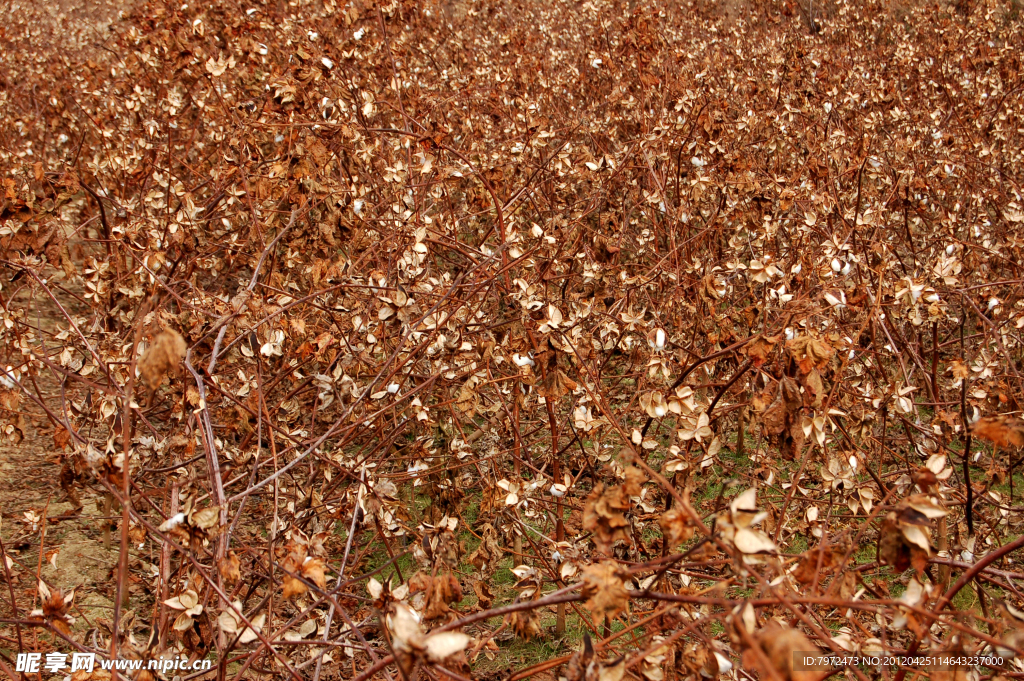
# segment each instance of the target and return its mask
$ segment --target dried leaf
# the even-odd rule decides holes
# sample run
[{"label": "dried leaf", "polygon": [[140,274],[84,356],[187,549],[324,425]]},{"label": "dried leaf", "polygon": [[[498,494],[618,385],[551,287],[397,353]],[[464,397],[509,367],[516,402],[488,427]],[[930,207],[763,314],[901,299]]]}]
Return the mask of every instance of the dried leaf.
[{"label": "dried leaf", "polygon": [[629,497],[620,485],[607,487],[602,483],[598,483],[587,498],[583,515],[583,529],[593,532],[595,544],[600,552],[610,554],[612,544],[619,539],[628,539],[627,529],[629,524],[623,515],[630,507]]},{"label": "dried leaf", "polygon": [[625,494],[631,497],[640,496],[642,491],[642,486],[647,480],[646,474],[640,469],[634,466],[630,466],[625,469],[625,483],[623,487]]},{"label": "dried leaf", "polygon": [[536,610],[514,611],[510,616],[510,623],[512,628],[516,635],[525,640],[529,640],[537,636],[541,635],[542,630],[539,616]]},{"label": "dried leaf", "polygon": [[288,576],[282,580],[283,590],[282,594],[284,598],[289,599],[304,594],[308,589],[304,583],[299,578]]},{"label": "dried leaf", "polygon": [[240,561],[237,555],[234,551],[229,551],[225,557],[218,565],[218,569],[223,579],[228,585],[232,585],[238,581],[241,577],[240,572]]},{"label": "dried leaf", "polygon": [[326,587],[325,563],[321,559],[315,558],[307,558],[304,563],[300,571],[303,577],[315,584],[322,590]]},{"label": "dried leaf", "polygon": [[670,547],[676,547],[692,538],[695,528],[691,521],[689,516],[684,509],[678,506],[674,507],[660,516],[659,520],[659,524],[667,542]]},{"label": "dried leaf", "polygon": [[582,571],[583,580],[582,595],[588,598],[585,604],[592,614],[596,622],[603,622],[605,617],[613,618],[622,612],[628,611],[629,594],[625,588],[620,570],[614,562],[608,561],[602,563],[585,567]]},{"label": "dried leaf", "polygon": [[137,364],[139,372],[150,390],[156,390],[167,375],[175,371],[185,355],[187,348],[185,340],[174,330],[166,329],[155,337]]},{"label": "dried leaf", "polygon": [[829,548],[822,549],[813,548],[801,553],[797,569],[791,574],[801,584],[811,584],[818,575],[819,585],[825,576],[831,573],[839,558],[834,551]]},{"label": "dried leaf", "polygon": [[999,415],[979,418],[970,428],[973,435],[1002,447],[1010,447],[1019,448],[1024,446],[1024,420],[1004,415]]},{"label": "dried leaf", "polygon": [[486,522],[481,529],[482,540],[477,548],[467,559],[477,570],[486,574],[490,574],[501,559],[503,553],[497,541],[497,532],[492,524]]},{"label": "dried leaf", "polygon": [[760,368],[766,363],[779,340],[778,336],[767,337],[763,336],[759,336],[744,347],[743,352],[752,360],[755,367]]},{"label": "dried leaf", "polygon": [[472,585],[478,601],[477,606],[482,609],[487,609],[491,608],[494,599],[494,595],[491,590],[487,582],[480,580],[473,582]]},{"label": "dried leaf", "polygon": [[799,365],[800,373],[805,374],[810,373],[814,368],[823,369],[833,354],[833,349],[825,343],[809,336],[801,336],[792,340],[788,341],[786,345],[791,355]]},{"label": "dried leaf", "polygon": [[795,652],[809,656],[820,655],[820,649],[798,630],[783,626],[773,619],[756,635],[756,644],[761,648],[768,663],[772,665],[772,669],[762,669],[760,656],[744,655],[744,663],[750,662],[752,667],[760,670],[763,678],[772,678],[776,675],[785,681],[819,681],[830,672],[817,670],[807,671],[796,669]]},{"label": "dried leaf", "polygon": [[461,586],[456,578],[451,573],[444,573],[434,576],[420,570],[409,581],[410,593],[422,592],[424,595],[423,616],[425,620],[431,620],[444,615],[450,611],[450,604],[455,603],[462,600],[463,594]]}]

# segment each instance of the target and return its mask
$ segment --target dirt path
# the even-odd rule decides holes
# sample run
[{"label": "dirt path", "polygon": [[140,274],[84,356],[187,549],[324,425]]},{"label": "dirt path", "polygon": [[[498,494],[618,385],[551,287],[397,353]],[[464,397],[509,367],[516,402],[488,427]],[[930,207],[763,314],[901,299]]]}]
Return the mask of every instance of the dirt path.
[{"label": "dirt path", "polygon": [[[79,624],[87,627],[101,624],[111,616],[113,601],[108,593],[109,575],[118,558],[117,545],[104,549],[98,496],[83,494],[84,508],[77,513],[58,484],[60,464],[51,439],[39,428],[30,428],[23,443],[0,450],[0,507],[4,521],[0,533],[12,562],[11,569],[20,611],[31,610],[36,589],[37,576],[50,586],[67,590],[76,588]],[[40,531],[45,523],[45,532]]]},{"label": "dirt path", "polygon": [[[79,488],[81,506],[76,506],[60,486],[61,450],[54,444],[52,423],[37,403],[23,397],[20,408],[23,415],[24,439],[18,444],[7,442],[0,447],[0,535],[11,562],[10,566],[20,618],[37,606],[37,583],[42,580],[52,589],[75,590],[75,606],[71,614],[76,618],[75,631],[85,631],[95,628],[106,634],[113,612],[112,575],[119,556],[116,525],[110,525],[104,513],[103,498],[86,487]],[[11,308],[29,309],[33,322],[43,331],[53,332],[63,319],[58,309],[39,294],[29,300],[30,290],[26,289],[9,302]],[[33,376],[34,382],[22,379],[27,388],[44,396],[48,408],[54,413],[61,413],[60,385],[55,374],[46,369]],[[31,645],[44,652],[55,650],[48,634],[39,634]],[[5,592],[0,604],[0,616],[11,616],[10,595]],[[108,547],[103,533],[108,526],[114,530]],[[0,649],[7,647],[0,641]]]}]

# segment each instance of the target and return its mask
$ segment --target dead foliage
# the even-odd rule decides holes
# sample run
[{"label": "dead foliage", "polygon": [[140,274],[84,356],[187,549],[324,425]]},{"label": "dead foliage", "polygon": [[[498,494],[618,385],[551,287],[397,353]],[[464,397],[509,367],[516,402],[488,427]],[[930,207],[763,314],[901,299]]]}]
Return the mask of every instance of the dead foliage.
[{"label": "dead foliage", "polygon": [[[0,31],[0,438],[33,465],[3,466],[2,645],[121,652],[130,657],[218,659],[225,674],[337,680],[564,677],[572,681],[761,679],[815,681],[823,671],[794,667],[793,654],[810,651],[977,655],[1022,642],[1017,574],[1024,523],[1020,500],[1024,226],[1021,25],[1011,2],[880,3],[873,0],[653,3],[308,0],[186,3],[163,0],[110,9],[96,31],[81,19],[89,3],[20,3]],[[71,524],[87,537],[107,538],[117,559],[88,583],[59,544]],[[1010,672],[979,666],[967,675],[998,678]],[[861,681],[876,671],[846,669]]]}]

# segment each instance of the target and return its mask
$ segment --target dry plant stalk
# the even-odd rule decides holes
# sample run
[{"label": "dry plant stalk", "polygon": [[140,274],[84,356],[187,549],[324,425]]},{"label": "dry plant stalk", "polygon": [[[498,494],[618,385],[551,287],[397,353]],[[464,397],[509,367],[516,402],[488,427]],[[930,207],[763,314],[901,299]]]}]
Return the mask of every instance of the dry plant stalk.
[{"label": "dry plant stalk", "polygon": [[[1011,3],[881,3],[869,0],[745,3],[393,2],[186,3],[152,0],[144,8],[73,2],[62,28],[42,3],[24,3],[1,30],[0,119],[0,430],[3,452],[0,637],[9,656],[46,646],[147,660],[180,655],[216,659],[216,678],[369,679],[565,678],[571,681],[757,679],[813,681],[834,671],[795,667],[795,653],[953,655],[983,659],[976,669],[925,669],[932,678],[1003,678],[1024,642],[1024,606],[1018,585],[1024,522],[1015,475],[1024,442],[1021,371],[1024,117],[1019,47],[1024,28]],[[87,569],[52,540],[55,535],[89,553]],[[881,672],[854,666],[843,672],[863,680]],[[137,400],[135,366],[148,395]],[[126,598],[111,609],[98,593]],[[143,334],[160,329],[138,357]]]}]

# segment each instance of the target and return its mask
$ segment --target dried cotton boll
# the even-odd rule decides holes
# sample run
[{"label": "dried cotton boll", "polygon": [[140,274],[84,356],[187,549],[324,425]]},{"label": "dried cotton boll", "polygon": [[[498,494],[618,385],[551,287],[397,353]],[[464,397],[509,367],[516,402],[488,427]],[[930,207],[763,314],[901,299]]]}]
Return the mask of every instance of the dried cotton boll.
[{"label": "dried cotton boll", "polygon": [[516,365],[520,367],[527,366],[535,367],[535,361],[528,355],[521,355],[518,353],[514,353],[512,357],[513,361]]},{"label": "dried cotton boll", "polygon": [[166,375],[176,370],[187,350],[187,345],[182,336],[173,330],[168,329],[163,331],[154,338],[152,343],[138,363],[138,369],[139,373],[150,390],[157,390]]},{"label": "dried cotton boll", "polygon": [[663,329],[658,328],[649,332],[647,336],[648,342],[651,348],[657,350],[663,350],[667,344],[667,334]]}]

